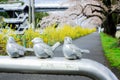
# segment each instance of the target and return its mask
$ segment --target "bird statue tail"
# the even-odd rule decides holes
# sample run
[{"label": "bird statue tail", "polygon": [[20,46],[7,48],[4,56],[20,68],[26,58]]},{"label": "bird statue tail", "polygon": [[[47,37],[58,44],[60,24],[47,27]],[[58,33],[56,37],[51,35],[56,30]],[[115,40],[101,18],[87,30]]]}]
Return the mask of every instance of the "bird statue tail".
[{"label": "bird statue tail", "polygon": [[56,42],[52,47],[53,52],[59,45],[60,47],[60,42]]},{"label": "bird statue tail", "polygon": [[33,48],[26,48],[25,51],[29,51],[33,52]]},{"label": "bird statue tail", "polygon": [[83,53],[90,53],[90,51],[88,50],[84,50],[86,49],[80,51]]}]

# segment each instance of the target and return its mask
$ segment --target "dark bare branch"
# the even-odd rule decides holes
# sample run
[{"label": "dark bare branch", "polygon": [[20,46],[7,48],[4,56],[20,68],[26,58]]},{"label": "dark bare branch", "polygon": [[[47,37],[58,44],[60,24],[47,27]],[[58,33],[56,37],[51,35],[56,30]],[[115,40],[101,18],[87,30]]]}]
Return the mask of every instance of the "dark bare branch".
[{"label": "dark bare branch", "polygon": [[84,13],[83,12],[83,16],[86,16],[87,18],[96,17],[100,18],[102,21],[105,19],[103,18],[99,15],[94,14],[92,15],[88,15]]},{"label": "dark bare branch", "polygon": [[[88,20],[88,18],[97,17],[102,21],[105,19],[101,16],[102,15],[104,15],[105,16],[107,12],[101,5],[89,4],[87,4],[82,10],[83,16],[85,16]],[[84,11],[89,8],[90,8],[91,8],[91,12],[92,14],[88,14]],[[96,12],[101,14],[100,16],[99,14],[94,14]],[[93,10],[93,8],[94,8],[94,9]],[[96,9],[97,8],[99,9]]]},{"label": "dark bare branch", "polygon": [[115,13],[120,14],[120,10],[117,10],[117,9],[111,13]]},{"label": "dark bare branch", "polygon": [[117,0],[117,3],[114,5],[113,5],[111,9],[112,9],[111,13],[116,13],[120,14],[120,0]]},{"label": "dark bare branch", "polygon": [[91,11],[93,12],[91,13],[97,12],[102,14],[105,15],[108,13],[101,10],[95,9]]},{"label": "dark bare branch", "polygon": [[95,7],[99,8],[105,12],[106,12],[106,9],[100,5],[91,4],[87,4],[84,8],[84,9],[88,7],[89,6]]}]

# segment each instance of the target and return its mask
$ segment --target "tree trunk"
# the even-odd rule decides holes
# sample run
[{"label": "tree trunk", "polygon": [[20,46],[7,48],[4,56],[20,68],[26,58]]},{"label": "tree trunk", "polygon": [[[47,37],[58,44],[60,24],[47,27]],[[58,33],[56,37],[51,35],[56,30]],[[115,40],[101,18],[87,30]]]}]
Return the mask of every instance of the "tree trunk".
[{"label": "tree trunk", "polygon": [[116,26],[113,19],[112,14],[108,14],[106,17],[106,19],[104,23],[103,22],[104,27],[103,25],[104,29],[104,33],[105,33],[109,35],[115,37],[116,30]]}]

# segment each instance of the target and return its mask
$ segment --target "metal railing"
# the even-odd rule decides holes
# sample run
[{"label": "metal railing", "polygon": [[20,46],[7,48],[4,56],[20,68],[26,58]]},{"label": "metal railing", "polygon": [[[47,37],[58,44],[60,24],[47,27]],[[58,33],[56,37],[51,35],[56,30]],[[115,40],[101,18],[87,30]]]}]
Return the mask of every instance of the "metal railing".
[{"label": "metal railing", "polygon": [[39,73],[56,74],[64,74],[69,75],[67,74],[76,75],[83,75],[91,78],[95,80],[118,80],[118,78],[113,74],[111,70],[108,69],[108,68],[101,64],[95,61],[88,59],[71,60],[68,60],[64,58],[57,57],[45,59],[39,59],[35,57],[30,57],[16,58],[18,59],[14,58],[11,58],[7,56],[0,56],[0,71],[13,72],[24,72],[35,73]]}]

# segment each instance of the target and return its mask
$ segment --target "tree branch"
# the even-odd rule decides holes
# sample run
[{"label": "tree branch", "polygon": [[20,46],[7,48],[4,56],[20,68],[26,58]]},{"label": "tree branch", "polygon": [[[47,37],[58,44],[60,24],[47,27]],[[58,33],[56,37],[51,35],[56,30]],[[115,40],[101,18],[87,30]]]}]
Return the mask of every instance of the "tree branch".
[{"label": "tree branch", "polygon": [[86,6],[90,6],[99,8],[105,12],[106,12],[105,8],[100,5],[91,4],[87,4],[84,8],[84,9],[88,7]]},{"label": "tree branch", "polygon": [[107,13],[101,10],[94,9],[92,12],[92,13],[96,12],[101,13],[101,14],[106,15]]},{"label": "tree branch", "polygon": [[120,10],[116,10],[111,13],[115,13],[120,14]]},{"label": "tree branch", "polygon": [[90,14],[92,15],[86,14],[85,9],[86,9],[91,6],[92,7],[99,8],[101,10],[95,9],[93,10],[91,7],[92,13],[97,12],[103,14],[105,16],[107,12],[101,5],[89,4],[87,4],[82,10],[83,16],[86,16],[86,18],[97,17],[101,19],[103,22],[104,18],[102,16],[95,14]]},{"label": "tree branch", "polygon": [[87,15],[84,13],[83,12],[83,16],[86,16],[86,18],[97,17],[101,19],[103,22],[104,17],[103,19],[101,16],[95,14],[91,15]]}]

